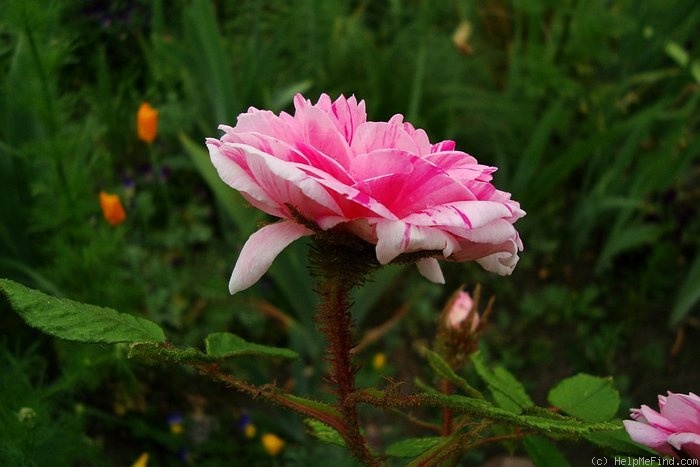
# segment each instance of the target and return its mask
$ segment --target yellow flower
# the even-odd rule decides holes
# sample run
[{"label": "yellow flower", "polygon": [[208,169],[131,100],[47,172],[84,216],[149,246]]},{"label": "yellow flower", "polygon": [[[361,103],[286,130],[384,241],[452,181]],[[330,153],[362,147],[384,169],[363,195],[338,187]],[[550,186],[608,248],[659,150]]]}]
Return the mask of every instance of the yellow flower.
[{"label": "yellow flower", "polygon": [[267,433],[262,436],[261,441],[265,450],[269,455],[273,456],[277,456],[282,450],[286,442],[274,434]]},{"label": "yellow flower", "polygon": [[181,435],[184,431],[184,427],[182,423],[174,423],[170,425],[170,432],[176,435]]},{"label": "yellow flower", "polygon": [[132,467],[147,467],[148,465],[149,455],[146,451],[139,456],[139,457],[132,465]]},{"label": "yellow flower", "polygon": [[382,352],[378,352],[380,353],[375,354],[372,361],[372,366],[376,371],[380,370],[386,365],[387,359],[386,355]]},{"label": "yellow flower", "polygon": [[124,222],[126,218],[126,214],[118,195],[110,194],[101,190],[100,195],[100,202],[103,214],[108,223],[115,226]]},{"label": "yellow flower", "polygon": [[256,426],[251,423],[246,425],[244,429],[244,433],[247,438],[251,439],[255,437],[256,431]]},{"label": "yellow flower", "polygon": [[158,116],[158,111],[149,104],[145,102],[139,106],[137,117],[137,131],[139,139],[149,144],[153,142],[157,136]]}]

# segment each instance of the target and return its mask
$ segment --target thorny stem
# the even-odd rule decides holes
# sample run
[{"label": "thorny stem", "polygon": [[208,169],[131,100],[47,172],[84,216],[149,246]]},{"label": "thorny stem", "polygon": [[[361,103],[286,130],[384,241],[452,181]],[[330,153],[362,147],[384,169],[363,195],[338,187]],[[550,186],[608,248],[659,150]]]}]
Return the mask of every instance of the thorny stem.
[{"label": "thorny stem", "polygon": [[364,278],[376,265],[372,256],[368,256],[365,249],[336,244],[317,238],[310,254],[312,269],[317,277],[317,291],[320,297],[316,321],[320,330],[326,338],[326,359],[331,364],[329,380],[332,384],[338,398],[336,405],[342,416],[345,427],[340,432],[346,442],[348,448],[364,465],[377,465],[378,463],[371,453],[364,438],[360,432],[357,403],[351,396],[355,390],[355,376],[356,370],[351,361],[351,352],[353,347],[352,332],[352,319],[350,313],[350,292],[353,287],[362,283]]},{"label": "thorny stem", "polygon": [[242,392],[249,394],[254,398],[261,397],[280,406],[286,407],[299,413],[319,420],[341,432],[344,427],[339,417],[338,417],[299,403],[285,394],[280,392],[270,385],[260,387],[253,385],[221,371],[218,364],[208,364],[196,362],[189,365],[198,370],[200,374],[208,376],[217,381],[221,382]]},{"label": "thorny stem", "polygon": [[[453,413],[452,409],[448,407],[443,407],[443,416],[442,435],[447,436],[451,435],[453,431]],[[453,390],[452,384],[448,380],[444,379],[441,382],[441,392],[446,395],[452,394]]]}]

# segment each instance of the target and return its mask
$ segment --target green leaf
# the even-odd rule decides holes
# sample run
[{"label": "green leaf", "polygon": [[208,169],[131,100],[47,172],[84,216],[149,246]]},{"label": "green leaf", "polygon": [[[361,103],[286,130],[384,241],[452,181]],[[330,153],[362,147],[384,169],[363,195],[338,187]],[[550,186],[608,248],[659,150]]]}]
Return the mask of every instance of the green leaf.
[{"label": "green leaf", "polygon": [[290,104],[297,93],[303,94],[310,89],[313,84],[311,80],[302,80],[278,89],[271,95],[265,108],[275,112],[282,110]]},{"label": "green leaf", "polygon": [[267,346],[248,342],[236,335],[231,333],[220,332],[211,334],[205,340],[206,350],[207,356],[218,358],[227,358],[250,355],[273,357],[279,357],[291,359],[298,358],[298,354],[290,349]]},{"label": "green leaf", "polygon": [[553,433],[575,437],[596,431],[610,431],[620,429],[619,424],[602,422],[588,423],[574,418],[558,415],[553,413],[546,416],[542,415],[520,415],[508,410],[498,407],[483,399],[475,399],[457,395],[427,394],[421,394],[413,397],[421,406],[442,408],[446,407],[461,411],[475,417],[479,417],[499,423],[535,430],[546,433]]},{"label": "green leaf", "polygon": [[620,401],[618,391],[613,387],[611,378],[605,378],[584,374],[579,374],[562,381],[549,392],[548,399],[550,403],[570,415],[589,422],[600,422],[612,419],[617,412]]},{"label": "green leaf", "polygon": [[449,381],[472,397],[482,397],[480,393],[475,389],[464,379],[455,373],[453,369],[449,365],[439,354],[426,348],[426,356],[431,367],[441,376]]},{"label": "green leaf", "polygon": [[523,441],[523,444],[531,460],[532,460],[536,467],[566,467],[571,466],[562,453],[546,439],[538,436],[526,436]]},{"label": "green leaf", "polygon": [[329,404],[304,397],[294,395],[294,394],[281,393],[280,396],[285,399],[296,404],[318,413],[320,415],[324,415],[337,418],[341,417],[339,410]]},{"label": "green leaf", "polygon": [[694,260],[689,272],[686,276],[677,295],[671,315],[669,323],[673,326],[677,325],[692,309],[696,305],[700,299],[700,254],[698,254]]},{"label": "green leaf", "polygon": [[512,374],[502,367],[496,367],[492,372],[485,364],[479,352],[471,354],[471,360],[476,371],[488,386],[493,397],[499,406],[513,413],[520,413],[524,410],[533,407],[534,403],[525,391],[524,387]]},{"label": "green leaf", "polygon": [[646,244],[655,242],[663,234],[666,229],[664,225],[640,224],[629,224],[615,228],[608,237],[604,246],[599,256],[597,269],[601,270],[609,266],[613,258],[622,252],[636,248]]},{"label": "green leaf", "polygon": [[166,340],[163,330],[156,324],[148,320],[124,313],[120,313],[112,309],[82,303],[67,299],[54,297],[26,287],[16,282],[0,278],[0,291],[5,295],[13,309],[21,316],[28,325],[56,337],[67,340],[90,343],[153,342],[162,342]]},{"label": "green leaf", "polygon": [[450,440],[450,438],[442,437],[426,437],[422,438],[412,438],[399,441],[392,444],[387,448],[385,454],[394,457],[403,457],[408,458],[418,456],[427,451]]},{"label": "green leaf", "polygon": [[319,440],[328,444],[332,444],[345,447],[346,446],[345,442],[341,436],[336,430],[317,420],[306,418],[304,421],[313,436],[319,439]]},{"label": "green leaf", "polygon": [[667,55],[675,61],[681,68],[685,68],[688,64],[689,60],[689,56],[686,50],[680,45],[676,42],[670,40],[666,42],[664,49]]},{"label": "green leaf", "polygon": [[657,455],[656,451],[638,444],[633,441],[625,430],[620,429],[616,431],[601,431],[584,435],[585,439],[601,447],[615,452],[641,456],[644,455]]},{"label": "green leaf", "polygon": [[210,189],[223,211],[245,238],[256,230],[258,221],[262,219],[263,214],[256,209],[251,209],[241,194],[224,183],[219,176],[203,144],[197,144],[185,135],[180,133],[179,137],[180,141],[195,167]]}]

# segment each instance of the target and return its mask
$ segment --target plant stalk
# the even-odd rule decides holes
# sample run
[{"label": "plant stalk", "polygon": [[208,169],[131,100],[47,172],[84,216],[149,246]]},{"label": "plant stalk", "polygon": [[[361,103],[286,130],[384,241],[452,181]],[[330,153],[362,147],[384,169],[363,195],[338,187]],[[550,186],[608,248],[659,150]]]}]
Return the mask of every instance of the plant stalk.
[{"label": "plant stalk", "polygon": [[365,465],[379,464],[370,451],[360,429],[356,398],[352,397],[355,390],[355,378],[356,368],[352,365],[351,352],[353,346],[352,331],[353,324],[350,312],[350,293],[353,287],[362,283],[365,276],[375,266],[375,262],[365,261],[363,255],[346,246],[317,239],[310,253],[314,272],[317,277],[316,290],[320,297],[316,320],[319,328],[326,338],[326,359],[330,365],[330,374],[329,379],[337,396],[336,406],[342,415],[345,426],[341,433],[349,450]]}]

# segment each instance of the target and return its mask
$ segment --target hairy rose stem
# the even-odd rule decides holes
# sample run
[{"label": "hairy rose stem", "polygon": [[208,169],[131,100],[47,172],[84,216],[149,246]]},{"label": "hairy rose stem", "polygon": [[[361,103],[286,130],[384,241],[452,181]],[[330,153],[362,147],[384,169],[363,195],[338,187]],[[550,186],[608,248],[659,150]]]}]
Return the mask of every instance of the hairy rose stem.
[{"label": "hairy rose stem", "polygon": [[[451,435],[453,431],[453,412],[451,408],[445,407],[443,410],[443,416],[442,435],[447,436]],[[453,392],[453,388],[451,383],[447,380],[442,380],[440,383],[440,389],[443,394],[449,395]]]},{"label": "hairy rose stem", "polygon": [[338,398],[337,407],[344,419],[345,429],[341,431],[347,446],[356,457],[366,465],[377,465],[377,461],[372,455],[360,430],[356,400],[351,397],[355,389],[355,369],[351,362],[352,336],[352,319],[350,313],[350,292],[354,286],[361,284],[366,274],[376,266],[373,256],[369,256],[362,246],[353,249],[352,245],[340,244],[317,238],[310,254],[313,271],[317,277],[316,290],[320,297],[316,321],[326,340],[326,358],[331,367],[329,380],[333,386]]}]

